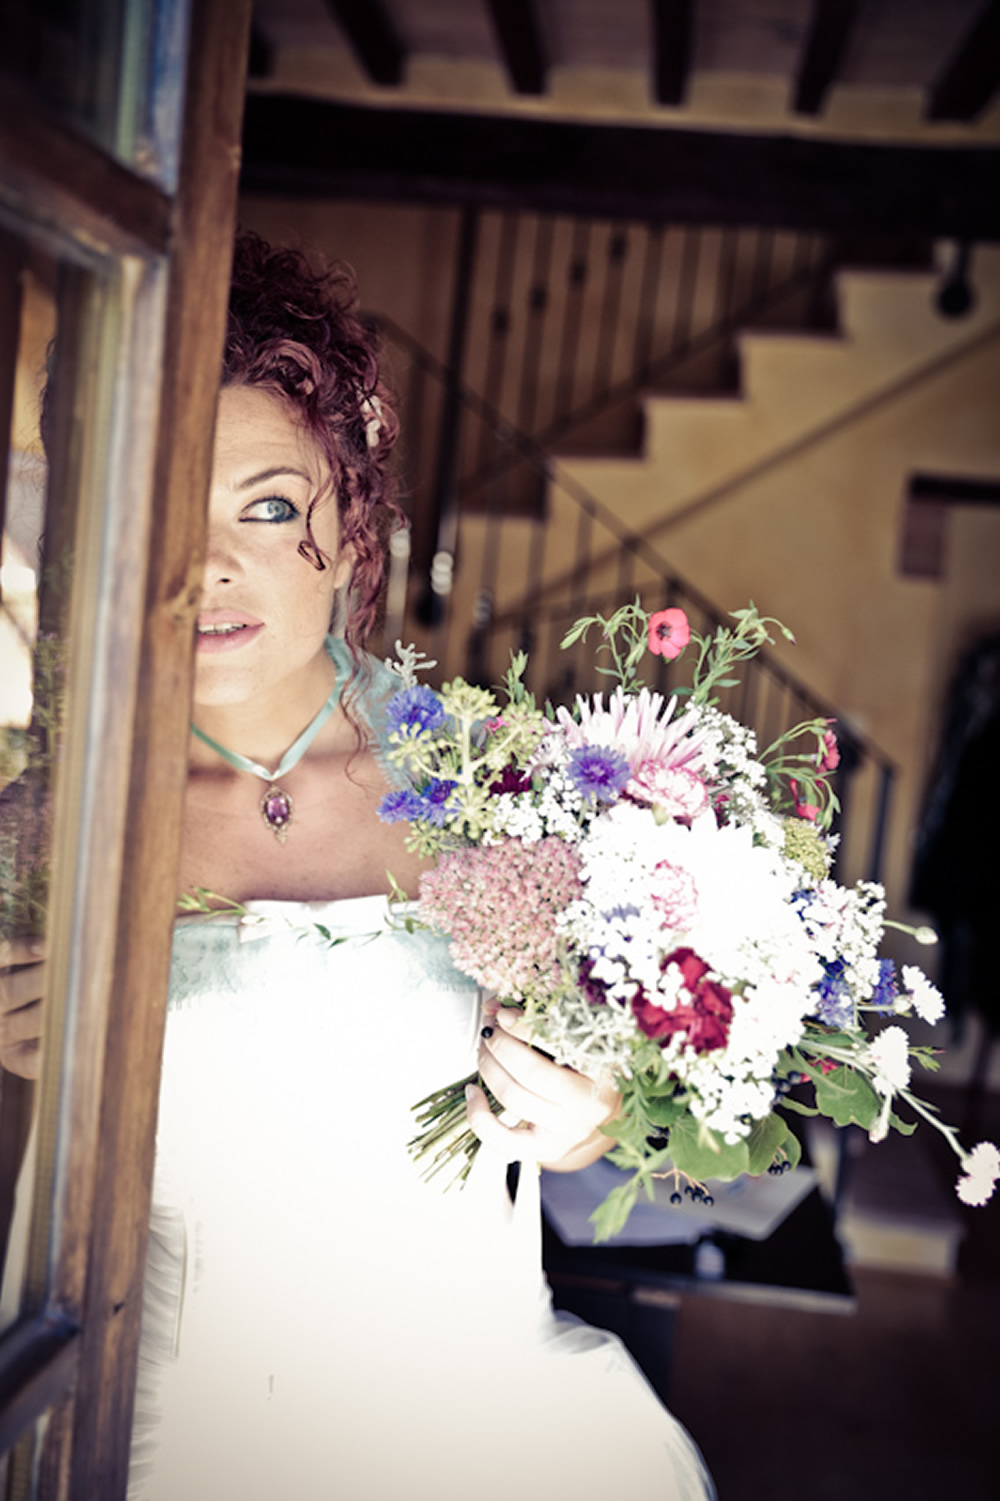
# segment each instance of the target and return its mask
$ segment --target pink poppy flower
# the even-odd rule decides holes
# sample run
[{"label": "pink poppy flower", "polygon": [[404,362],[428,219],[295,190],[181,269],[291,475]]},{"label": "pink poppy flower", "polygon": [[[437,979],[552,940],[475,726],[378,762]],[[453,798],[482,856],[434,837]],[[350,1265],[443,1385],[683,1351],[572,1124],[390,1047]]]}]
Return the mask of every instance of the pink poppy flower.
[{"label": "pink poppy flower", "polygon": [[836,736],[832,729],[828,729],[822,736],[822,749],[817,751],[817,768],[823,774],[834,770],[839,766],[840,756]]},{"label": "pink poppy flower", "polygon": [[655,613],[650,617],[648,627],[648,641],[650,651],[655,655],[661,655],[669,660],[677,658],[688,644],[691,635],[690,626],[685,612],[678,608],[669,608]]},{"label": "pink poppy flower", "polygon": [[815,821],[819,812],[819,806],[800,800],[798,792],[798,785],[795,779],[789,778],[789,785],[792,795],[795,814],[800,818],[811,822]]}]

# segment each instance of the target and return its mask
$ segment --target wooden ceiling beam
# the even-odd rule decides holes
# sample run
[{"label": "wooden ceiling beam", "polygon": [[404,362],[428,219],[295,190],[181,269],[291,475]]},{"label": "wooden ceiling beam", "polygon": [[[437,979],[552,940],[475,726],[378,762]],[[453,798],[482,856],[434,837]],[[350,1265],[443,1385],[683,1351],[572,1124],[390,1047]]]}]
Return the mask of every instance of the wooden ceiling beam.
[{"label": "wooden ceiling beam", "polygon": [[824,140],[808,137],[593,125],[519,117],[362,107],[287,95],[250,93],[245,110],[242,190],[296,196],[529,208],[536,211],[697,224],[759,225],[824,233],[1000,240],[1000,148],[975,146],[921,147]]},{"label": "wooden ceiling beam", "polygon": [[344,32],[361,65],[372,81],[381,85],[396,85],[403,81],[407,52],[380,0],[325,0],[327,8]]},{"label": "wooden ceiling beam", "polygon": [[813,0],[812,16],[795,86],[793,106],[796,113],[814,115],[820,113],[827,91],[837,76],[859,9],[858,0]]},{"label": "wooden ceiling beam", "polygon": [[496,37],[511,84],[516,92],[523,95],[542,95],[546,90],[548,62],[534,0],[486,0]]},{"label": "wooden ceiling beam", "polygon": [[690,66],[694,21],[694,0],[652,0],[652,23],[655,99],[661,104],[675,107],[685,101]]},{"label": "wooden ceiling beam", "polygon": [[991,0],[972,23],[932,90],[928,101],[927,118],[935,120],[972,120],[989,102],[1000,84],[1000,0]]}]

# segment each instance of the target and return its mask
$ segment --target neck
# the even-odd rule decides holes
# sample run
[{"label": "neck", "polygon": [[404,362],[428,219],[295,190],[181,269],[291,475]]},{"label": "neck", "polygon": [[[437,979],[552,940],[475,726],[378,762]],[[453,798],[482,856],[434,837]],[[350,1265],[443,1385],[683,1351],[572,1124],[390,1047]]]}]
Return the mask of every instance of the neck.
[{"label": "neck", "polygon": [[[194,704],[192,721],[201,732],[228,749],[273,768],[325,703],[336,684],[336,670],[325,654],[323,660],[268,690],[236,703]],[[219,755],[193,735],[190,745],[190,764],[195,768],[220,768]]]}]

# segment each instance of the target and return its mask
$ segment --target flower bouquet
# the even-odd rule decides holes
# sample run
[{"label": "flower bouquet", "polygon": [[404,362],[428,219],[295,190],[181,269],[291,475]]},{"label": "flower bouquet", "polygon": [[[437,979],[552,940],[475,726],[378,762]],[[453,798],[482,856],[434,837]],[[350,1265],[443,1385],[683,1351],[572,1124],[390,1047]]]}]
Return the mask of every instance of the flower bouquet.
[{"label": "flower bouquet", "polygon": [[[565,647],[600,631],[601,670],[617,681],[611,694],[577,698],[573,707],[539,708],[524,685],[525,656],[513,657],[502,698],[457,678],[437,691],[416,682],[417,654],[408,648],[394,666],[403,684],[387,705],[389,756],[403,784],[384,798],[379,816],[411,823],[410,845],[436,863],[422,878],[415,919],[447,935],[456,966],[526,1016],[536,1045],[559,1062],[592,1076],[611,1073],[621,1097],[620,1113],[608,1129],[611,1160],[632,1174],[593,1215],[597,1240],[621,1230],[639,1193],[664,1176],[706,1201],[711,1181],[793,1168],[801,1153],[786,1114],[824,1114],[839,1125],[858,1124],[875,1140],[916,1129],[900,1107],[937,1125],[960,1158],[959,1198],[984,1203],[1000,1173],[1000,1152],[989,1142],[964,1152],[954,1132],[910,1088],[911,1064],[936,1069],[933,1049],[913,1046],[898,1017],[941,1018],[944,1000],[919,969],[877,955],[886,924],[882,887],[862,881],[847,889],[832,879],[830,826],[837,804],[829,779],[839,754],[829,720],[800,723],[759,754],[753,733],[717,707],[718,689],[733,686],[733,672],[784,627],[748,606],[710,636],[697,636],[677,608],[646,615],[638,600],[610,615],[582,619],[567,633]],[[466,1174],[479,1142],[465,1124],[465,1086],[475,1074],[419,1102],[413,1150],[430,1174],[451,1166]],[[642,685],[638,670],[647,652],[672,658],[694,651],[691,685],[668,699]]]}]

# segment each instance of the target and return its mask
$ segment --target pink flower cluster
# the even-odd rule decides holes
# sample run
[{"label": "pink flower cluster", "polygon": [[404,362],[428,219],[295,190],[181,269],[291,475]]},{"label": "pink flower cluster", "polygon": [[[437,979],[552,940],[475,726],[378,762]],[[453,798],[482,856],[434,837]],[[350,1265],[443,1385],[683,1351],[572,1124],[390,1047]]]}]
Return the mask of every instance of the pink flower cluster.
[{"label": "pink flower cluster", "polygon": [[556,918],[580,893],[579,858],[573,846],[558,837],[550,836],[528,846],[515,837],[496,844],[442,854],[435,869],[422,875],[418,905],[420,918],[450,937],[450,952],[458,968],[504,998],[544,998],[556,992],[564,978]]}]

